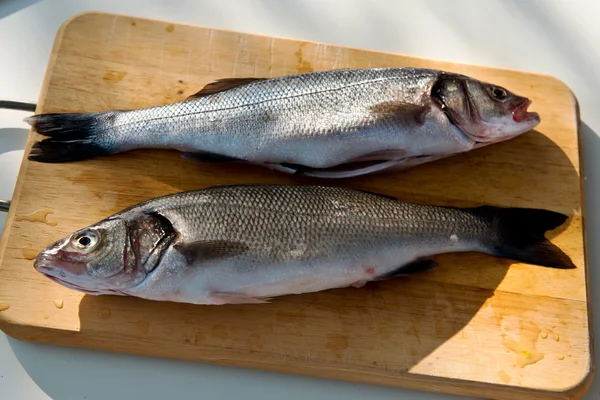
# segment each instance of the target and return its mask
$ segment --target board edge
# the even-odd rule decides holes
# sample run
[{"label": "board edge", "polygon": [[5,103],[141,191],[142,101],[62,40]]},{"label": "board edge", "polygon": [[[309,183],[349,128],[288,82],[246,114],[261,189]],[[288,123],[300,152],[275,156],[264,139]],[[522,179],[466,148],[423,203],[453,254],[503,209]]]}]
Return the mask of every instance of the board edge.
[{"label": "board edge", "polygon": [[[584,259],[586,294],[586,303],[588,315],[588,324],[590,352],[589,368],[581,381],[563,391],[541,392],[536,389],[521,388],[509,386],[493,385],[494,390],[502,390],[507,395],[499,398],[512,398],[517,392],[528,397],[527,393],[541,395],[548,394],[548,398],[567,399],[579,398],[589,389],[595,374],[594,354],[593,350],[592,311],[590,301],[589,268],[587,246],[585,202],[583,159],[580,129],[581,121],[579,117],[579,103],[574,93],[565,82],[554,76],[540,73],[486,65],[470,64],[459,63],[452,61],[422,57],[400,53],[395,53],[370,49],[349,47],[339,44],[332,44],[300,39],[218,28],[177,22],[178,25],[243,34],[293,41],[319,44],[323,44],[355,50],[400,56],[426,61],[432,61],[490,69],[499,69],[529,74],[547,78],[555,81],[565,88],[571,94],[576,105],[578,146],[578,161],[580,165],[580,182],[584,243]],[[170,23],[164,20],[96,11],[86,11],[74,15],[69,18],[61,25],[57,31],[39,97],[36,113],[42,109],[48,88],[49,72],[54,66],[57,55],[57,51],[70,24],[82,18],[95,15],[114,16],[119,16],[163,23]],[[423,378],[428,382],[437,381],[444,390],[432,390],[451,394],[462,394],[464,388],[469,389],[463,393],[480,393],[480,385],[489,386],[493,384],[482,382],[471,382],[471,386],[467,381],[448,378],[439,378],[420,375],[420,378],[408,377],[394,378],[409,384],[403,385],[384,385],[423,391],[421,386],[417,387],[410,383]],[[0,312],[0,329],[9,336],[17,340],[30,341],[27,334],[21,334],[20,329],[21,325],[3,317]],[[14,218],[13,214],[15,207],[11,207],[0,242],[0,269],[3,264],[7,242]],[[20,196],[27,163],[22,162],[13,194],[13,206],[17,203]],[[92,348],[96,350],[115,352],[102,345],[100,341],[85,347],[78,344],[74,344],[65,339],[59,345],[71,347]],[[28,155],[35,133],[30,130],[24,154],[24,159]],[[144,354],[140,352],[128,352],[131,354],[164,358],[151,350]],[[355,371],[351,373],[359,380],[349,380],[373,385],[372,381],[360,379],[360,372]],[[318,368],[326,375],[335,378],[335,370]],[[226,365],[234,366],[231,362],[210,361],[209,364]],[[59,332],[62,336],[66,332],[77,335],[74,331],[53,330],[51,336]],[[34,330],[38,330],[48,333],[48,328],[34,326]],[[304,372],[295,371],[294,374],[308,375],[314,377],[318,376]],[[58,344],[58,342],[41,340],[50,344]],[[275,372],[281,372],[283,369],[271,369]],[[207,362],[190,359],[187,361],[200,362]],[[458,390],[445,390],[449,388],[458,388]],[[261,364],[252,362],[247,364]],[[31,325],[26,327],[31,330]],[[66,334],[65,338],[71,337]],[[258,367],[251,368],[266,369]]]}]

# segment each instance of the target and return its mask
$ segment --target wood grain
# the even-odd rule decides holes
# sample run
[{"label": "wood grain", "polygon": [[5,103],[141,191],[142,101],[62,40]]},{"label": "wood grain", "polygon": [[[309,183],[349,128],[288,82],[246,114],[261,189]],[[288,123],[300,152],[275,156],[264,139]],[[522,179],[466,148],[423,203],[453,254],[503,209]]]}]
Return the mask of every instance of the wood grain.
[{"label": "wood grain", "polygon": [[[90,111],[137,108],[179,101],[218,77],[272,77],[286,74],[346,67],[409,66],[436,68],[459,72],[499,84],[531,98],[543,121],[535,130],[510,141],[401,172],[327,183],[376,191],[428,204],[521,206],[557,210],[573,217],[550,236],[574,261],[577,270],[555,270],[477,254],[444,255],[436,258],[441,267],[427,274],[369,285],[362,289],[345,289],[278,298],[269,305],[203,307],[120,297],[90,297],[65,289],[37,274],[32,267],[31,255],[55,240],[133,204],[159,195],[225,183],[316,182],[246,165],[208,165],[182,159],[176,151],[143,150],[71,164],[42,164],[23,161],[1,243],[0,300],[6,310],[0,312],[0,328],[15,338],[96,349],[207,362],[489,398],[562,399],[581,397],[591,382],[593,366],[580,163],[577,102],[568,87],[549,76],[484,67],[455,64],[330,45],[254,35],[102,13],[86,13],[69,20],[58,32],[36,112]],[[50,211],[45,223],[23,217],[40,210]],[[27,148],[39,137],[32,132]],[[63,300],[64,307],[56,308],[55,300]]]}]

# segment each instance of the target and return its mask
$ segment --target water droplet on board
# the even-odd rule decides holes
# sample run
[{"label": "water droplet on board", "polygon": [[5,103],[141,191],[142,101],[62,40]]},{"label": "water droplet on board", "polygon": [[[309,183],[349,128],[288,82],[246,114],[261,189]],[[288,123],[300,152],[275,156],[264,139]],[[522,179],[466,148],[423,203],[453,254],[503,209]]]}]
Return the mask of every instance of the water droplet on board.
[{"label": "water droplet on board", "polygon": [[548,333],[546,332],[542,332],[541,335],[542,338],[545,339],[548,337]]},{"label": "water droplet on board", "polygon": [[136,324],[136,325],[138,329],[141,334],[146,335],[149,331],[149,325],[148,321],[138,321]]},{"label": "water droplet on board", "polygon": [[10,308],[10,304],[6,302],[2,301],[0,301],[0,311],[4,311]]},{"label": "water droplet on board", "polygon": [[499,372],[499,376],[504,383],[509,383],[511,379],[510,380],[510,376],[504,371],[502,370],[500,371]]},{"label": "water droplet on board", "polygon": [[559,342],[560,338],[559,334],[554,334],[554,338],[556,342]]},{"label": "water droplet on board", "polygon": [[531,322],[526,324],[522,320],[520,324],[519,340],[512,339],[503,334],[503,338],[502,342],[505,347],[513,352],[517,355],[517,365],[521,368],[537,363],[544,358],[544,354],[536,348],[536,341],[541,332],[537,326]]},{"label": "water droplet on board", "polygon": [[15,221],[22,221],[39,222],[44,223],[51,226],[56,226],[58,222],[54,221],[48,221],[47,218],[48,214],[54,213],[50,210],[38,210],[31,214],[27,215],[15,215]]},{"label": "water droplet on board", "polygon": [[565,356],[564,358],[564,355],[557,355],[557,359],[560,360],[564,360]]},{"label": "water droplet on board", "polygon": [[28,260],[32,260],[36,258],[39,252],[34,249],[33,248],[31,244],[28,244],[22,248],[22,253],[24,258]]},{"label": "water droplet on board", "polygon": [[64,304],[63,301],[64,300],[57,299],[55,301],[54,299],[54,304],[56,308],[61,309],[62,309]]}]

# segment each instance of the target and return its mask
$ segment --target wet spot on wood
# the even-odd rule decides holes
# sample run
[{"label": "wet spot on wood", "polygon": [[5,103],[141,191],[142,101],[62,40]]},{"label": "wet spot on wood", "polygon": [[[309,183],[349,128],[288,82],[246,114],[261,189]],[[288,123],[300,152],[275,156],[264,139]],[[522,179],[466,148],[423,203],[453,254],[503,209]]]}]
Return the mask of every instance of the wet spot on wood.
[{"label": "wet spot on wood", "polygon": [[39,252],[33,248],[31,244],[28,244],[22,248],[22,254],[24,258],[28,260],[32,260],[36,258]]},{"label": "wet spot on wood", "polygon": [[502,370],[498,372],[500,379],[505,383],[509,383],[511,379],[510,380],[510,376],[504,371]]},{"label": "wet spot on wood", "polygon": [[171,33],[173,32],[175,28],[173,24],[168,24],[165,29],[167,32]]},{"label": "wet spot on wood", "polygon": [[124,79],[124,78],[127,74],[127,72],[121,71],[114,71],[110,70],[105,72],[102,79],[106,82],[109,83],[117,83]]},{"label": "wet spot on wood", "polygon": [[337,334],[329,334],[328,337],[326,344],[326,348],[331,349],[329,350],[339,351],[344,350],[348,348],[348,340],[346,336],[345,335]]},{"label": "wet spot on wood", "polygon": [[510,338],[504,333],[502,335],[503,337],[502,342],[505,347],[517,355],[517,365],[522,368],[536,363],[544,358],[544,354],[535,347],[541,330],[538,326],[531,322],[526,323],[521,320],[519,332],[516,334],[517,340]]},{"label": "wet spot on wood", "polygon": [[213,327],[211,331],[211,335],[216,338],[224,339],[228,339],[229,337],[225,325],[219,324],[214,326]]},{"label": "wet spot on wood", "polygon": [[143,321],[138,321],[136,324],[137,327],[139,332],[144,335],[146,335],[149,331],[149,325],[148,321],[145,321],[141,320]]},{"label": "wet spot on wood", "polygon": [[103,319],[107,319],[110,318],[111,314],[111,313],[110,309],[104,309],[98,312],[98,316]]},{"label": "wet spot on wood", "polygon": [[204,341],[205,339],[204,334],[203,332],[198,330],[194,334],[194,344],[197,345],[201,345]]},{"label": "wet spot on wood", "polygon": [[260,349],[263,347],[261,341],[261,336],[258,334],[254,333],[252,334],[251,334],[249,338],[250,340],[250,344],[253,349]]},{"label": "wet spot on wood", "polygon": [[37,222],[44,223],[51,226],[57,226],[57,221],[51,221],[47,220],[47,215],[54,212],[50,210],[38,210],[31,214],[27,215],[19,215],[15,216],[15,221],[22,221]]},{"label": "wet spot on wood", "polygon": [[185,92],[184,91],[180,89],[180,90],[177,91],[178,96],[179,95],[181,95]]},{"label": "wet spot on wood", "polygon": [[297,59],[297,64],[296,68],[299,73],[313,72],[313,68],[311,64],[311,63],[303,59],[303,50],[306,45],[306,43],[301,43],[297,51],[294,53]]},{"label": "wet spot on wood", "polygon": [[132,21],[131,24],[131,26],[135,27],[137,24],[135,21]]}]

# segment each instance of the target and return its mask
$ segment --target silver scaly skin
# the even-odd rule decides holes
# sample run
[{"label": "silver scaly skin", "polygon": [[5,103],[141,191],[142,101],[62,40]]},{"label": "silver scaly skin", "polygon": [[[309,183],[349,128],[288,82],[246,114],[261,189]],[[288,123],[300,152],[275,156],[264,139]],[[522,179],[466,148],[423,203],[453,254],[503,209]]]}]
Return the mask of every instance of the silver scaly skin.
[{"label": "silver scaly skin", "polygon": [[337,70],[285,76],[271,79],[224,79],[209,85],[196,95],[182,102],[138,110],[91,113],[40,114],[26,119],[39,133],[50,137],[34,145],[29,159],[42,162],[67,162],[143,148],[176,149],[186,153],[187,157],[203,161],[238,161],[256,164],[281,171],[325,178],[342,178],[390,169],[401,169],[509,139],[530,130],[539,123],[539,115],[527,112],[530,101],[503,88],[460,75],[428,69],[402,68],[373,68]]},{"label": "silver scaly skin", "polygon": [[54,281],[72,289],[95,295],[110,294],[134,296],[154,300],[202,304],[261,303],[272,297],[353,286],[360,289],[366,282],[426,271],[436,266],[430,257],[440,253],[474,251],[554,268],[575,268],[569,257],[544,237],[544,232],[562,224],[568,217],[548,210],[488,207],[466,208],[442,207],[405,203],[389,197],[357,190],[323,186],[283,185],[232,185],[174,194],[146,201],[69,235],[44,249],[35,260],[35,268]]}]

